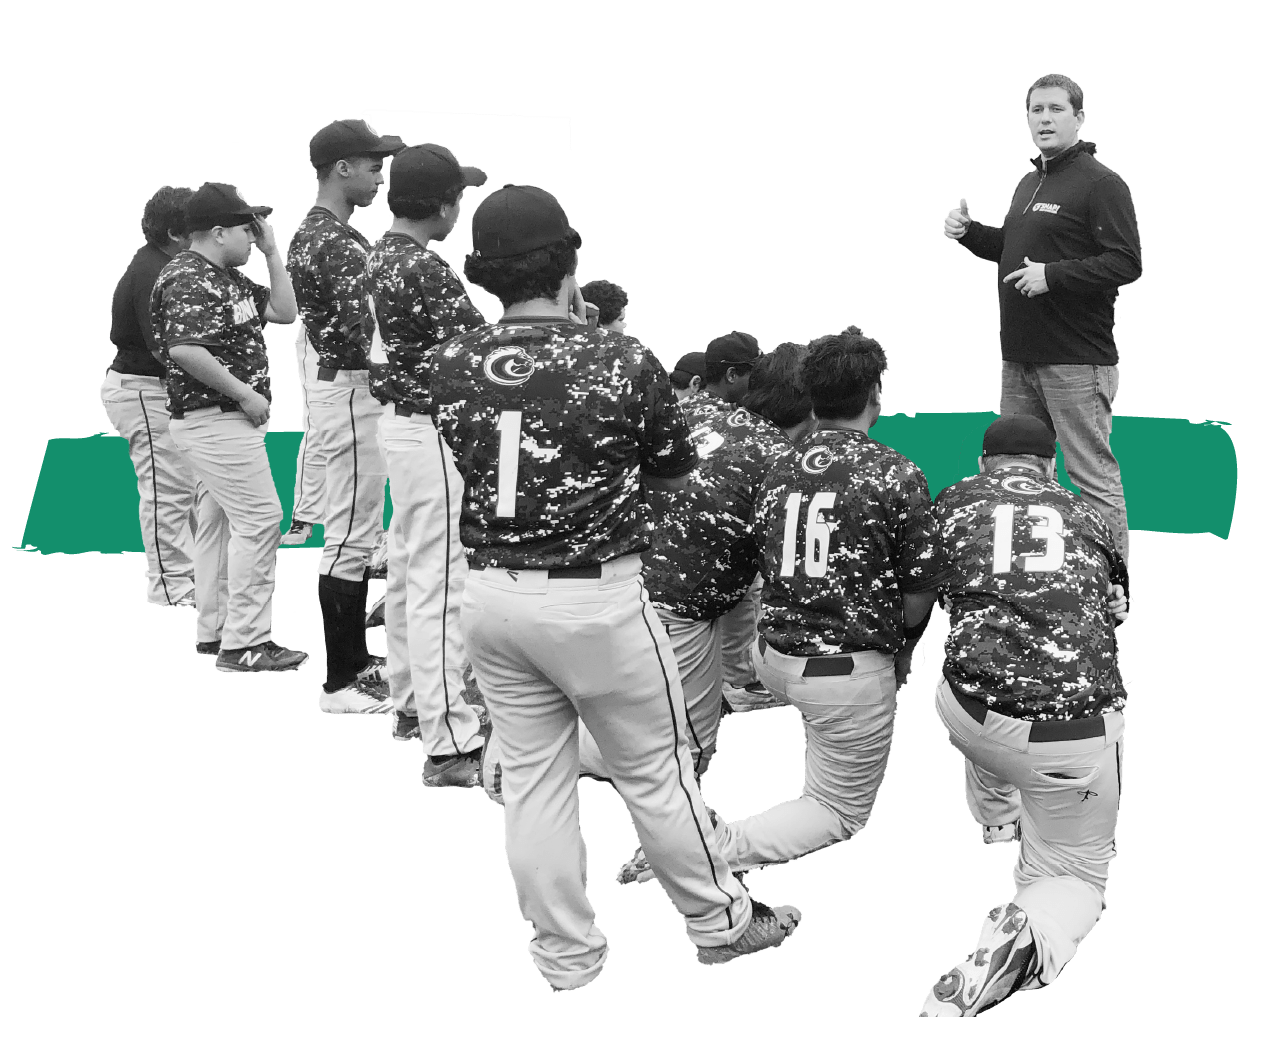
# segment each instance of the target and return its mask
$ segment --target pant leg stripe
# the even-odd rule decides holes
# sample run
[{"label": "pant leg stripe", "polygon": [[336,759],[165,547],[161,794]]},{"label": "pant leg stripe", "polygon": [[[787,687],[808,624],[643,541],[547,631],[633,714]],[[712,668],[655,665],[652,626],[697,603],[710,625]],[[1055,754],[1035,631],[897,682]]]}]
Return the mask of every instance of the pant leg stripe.
[{"label": "pant leg stripe", "polygon": [[[338,565],[343,550],[350,538],[355,525],[355,514],[358,491],[358,442],[356,436],[356,427],[354,415],[354,399],[355,389],[352,387],[349,398],[348,408],[352,437],[352,450],[353,480],[351,510],[348,525],[342,540],[339,544],[334,558],[328,570],[331,576]],[[326,515],[328,515],[328,502],[326,502]]]},{"label": "pant leg stripe", "polygon": [[304,355],[300,380],[304,407],[304,428],[299,456],[298,487],[296,498],[291,513],[291,526],[293,516],[297,516],[304,502],[306,458],[310,435],[311,424],[308,391],[306,383],[306,356],[311,347],[310,341],[304,335]]},{"label": "pant leg stripe", "polygon": [[459,752],[458,744],[450,721],[451,700],[447,677],[446,652],[451,554],[451,516],[450,487],[442,433],[435,427],[435,434],[443,475],[445,511],[445,537],[443,604],[441,631],[441,670],[445,703],[444,724],[448,731],[455,751]]},{"label": "pant leg stripe", "polygon": [[150,457],[151,473],[151,491],[154,514],[154,546],[159,568],[159,577],[168,606],[172,603],[161,553],[161,542],[159,536],[158,498],[157,493],[157,467],[153,444],[152,431],[142,393],[138,392],[137,397],[145,423],[148,448]]},{"label": "pant leg stripe", "polygon": [[[677,751],[674,755],[676,763],[678,780],[687,800],[696,831],[702,846],[714,884],[727,898],[729,903],[725,910],[729,930],[733,929],[732,907],[735,903],[735,899],[719,885],[714,861],[706,844],[696,808],[684,782],[683,768]],[[670,711],[676,748],[679,743],[679,727],[674,705],[670,699],[670,685],[660,647],[655,637],[646,613],[649,608],[649,600],[642,581],[640,583],[640,595],[642,604],[641,617],[650,641],[654,648],[664,685],[668,707]]]}]

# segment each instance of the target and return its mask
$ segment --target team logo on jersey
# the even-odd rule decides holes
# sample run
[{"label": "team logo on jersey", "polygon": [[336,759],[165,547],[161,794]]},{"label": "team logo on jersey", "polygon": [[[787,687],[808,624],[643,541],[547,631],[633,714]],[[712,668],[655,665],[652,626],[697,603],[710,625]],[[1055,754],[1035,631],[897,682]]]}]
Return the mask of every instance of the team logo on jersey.
[{"label": "team logo on jersey", "polygon": [[715,452],[724,442],[724,437],[708,426],[703,425],[692,431],[689,435],[689,439],[695,448],[700,459],[705,459]]},{"label": "team logo on jersey", "polygon": [[739,409],[730,415],[727,419],[727,424],[732,427],[750,426],[750,414],[743,409]]},{"label": "team logo on jersey", "polygon": [[494,350],[487,355],[483,365],[484,373],[488,379],[502,386],[516,386],[525,383],[533,374],[535,363],[532,357],[518,346],[506,346]]},{"label": "team logo on jersey", "polygon": [[233,311],[233,324],[243,324],[255,320],[258,316],[257,308],[252,296],[234,301],[232,305]]},{"label": "team logo on jersey", "polygon": [[804,454],[800,464],[804,472],[813,475],[819,475],[827,471],[834,461],[834,457],[829,447],[824,445],[818,445],[811,448]]},{"label": "team logo on jersey", "polygon": [[1001,485],[1003,489],[1014,493],[1035,495],[1041,493],[1043,486],[1038,482],[1030,477],[1024,476],[1009,476],[1002,480]]},{"label": "team logo on jersey", "polygon": [[1037,202],[1032,206],[1032,210],[1036,212],[1045,212],[1051,214],[1056,214],[1061,207],[1060,204]]}]

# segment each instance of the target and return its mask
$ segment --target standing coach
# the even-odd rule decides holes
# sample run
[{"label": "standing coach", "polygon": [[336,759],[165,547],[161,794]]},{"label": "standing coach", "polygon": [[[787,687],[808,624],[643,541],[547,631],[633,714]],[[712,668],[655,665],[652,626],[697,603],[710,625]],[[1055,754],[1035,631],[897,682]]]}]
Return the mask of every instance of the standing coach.
[{"label": "standing coach", "polygon": [[1108,523],[1124,559],[1129,554],[1126,508],[1118,463],[1111,450],[1112,404],[1118,388],[1118,355],[1113,336],[1114,304],[1118,289],[1141,275],[1140,243],[1131,195],[1123,179],[1095,159],[1095,144],[1077,139],[1084,119],[1082,89],[1065,75],[1040,77],[1027,92],[1027,121],[1040,156],[1032,161],[1036,169],[1020,181],[1001,229],[972,221],[965,200],[945,219],[944,232],[980,257],[998,263],[1003,369],[1001,415],[1034,415],[1052,426],[1062,447],[1069,476]]}]

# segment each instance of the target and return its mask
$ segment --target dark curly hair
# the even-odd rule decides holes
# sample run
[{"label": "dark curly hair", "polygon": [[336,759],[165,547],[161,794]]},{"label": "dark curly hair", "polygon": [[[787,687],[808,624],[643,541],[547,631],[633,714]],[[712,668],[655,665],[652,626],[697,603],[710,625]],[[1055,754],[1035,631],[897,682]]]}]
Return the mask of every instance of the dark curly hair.
[{"label": "dark curly hair", "polygon": [[561,240],[517,256],[495,259],[482,257],[476,252],[466,256],[464,271],[466,278],[497,297],[504,307],[534,299],[552,299],[558,296],[563,280],[577,270],[577,252],[582,239],[572,230]]},{"label": "dark curly hair", "polygon": [[397,196],[388,190],[387,200],[388,206],[393,215],[410,220],[425,220],[438,214],[443,205],[455,205],[465,187],[461,185],[451,189],[442,196],[429,198],[414,198]]},{"label": "dark curly hair", "polygon": [[190,188],[182,187],[162,186],[146,204],[142,215],[141,230],[147,242],[161,249],[169,248],[171,243],[168,233],[184,238],[188,232],[186,223],[185,206],[194,193]]},{"label": "dark curly hair", "polygon": [[870,401],[874,390],[881,387],[881,376],[887,367],[886,357],[880,344],[864,335],[858,327],[851,325],[841,334],[820,337],[809,344],[802,371],[817,418],[850,420],[859,417]]},{"label": "dark curly hair", "polygon": [[617,319],[623,312],[629,301],[626,292],[619,286],[606,280],[594,280],[581,287],[581,291],[585,302],[596,304],[600,311],[599,324],[604,326]]},{"label": "dark curly hair", "polygon": [[783,429],[796,426],[812,415],[812,401],[803,377],[803,361],[807,348],[801,344],[783,343],[770,353],[762,356],[755,362],[750,376],[748,392],[741,405]]},{"label": "dark curly hair", "polygon": [[1035,89],[1046,88],[1061,88],[1066,90],[1069,102],[1075,115],[1082,111],[1083,103],[1083,92],[1079,85],[1068,77],[1058,74],[1050,74],[1041,77],[1034,82],[1028,90],[1026,97],[1026,106],[1028,110],[1031,95]]}]

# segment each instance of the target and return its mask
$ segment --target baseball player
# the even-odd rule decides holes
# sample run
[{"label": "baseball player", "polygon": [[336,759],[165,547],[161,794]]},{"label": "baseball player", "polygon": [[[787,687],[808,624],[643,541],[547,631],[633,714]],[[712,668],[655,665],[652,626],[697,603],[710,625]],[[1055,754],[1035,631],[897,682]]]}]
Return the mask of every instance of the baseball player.
[{"label": "baseball player", "polygon": [[472,787],[479,785],[479,761],[483,744],[478,716],[461,695],[467,660],[459,622],[460,598],[467,568],[458,533],[462,482],[431,415],[430,367],[439,343],[485,324],[454,271],[427,245],[445,239],[457,223],[464,188],[484,184],[487,176],[477,168],[461,166],[445,147],[425,144],[400,150],[391,163],[388,203],[395,220],[368,257],[367,274],[386,364],[373,392],[387,407],[379,425],[393,503],[385,613],[389,686],[396,713],[395,738],[421,738],[427,757],[422,779],[426,786]]},{"label": "baseball player", "polygon": [[676,398],[681,401],[701,391],[703,387],[705,372],[705,354],[702,350],[684,354],[679,360],[669,377]]},{"label": "baseball player", "polygon": [[628,303],[628,296],[621,287],[611,282],[602,280],[593,280],[582,286],[581,292],[585,302],[598,308],[598,326],[617,332],[624,332],[626,328],[626,310]]},{"label": "baseball player", "polygon": [[1058,975],[1101,914],[1119,802],[1125,692],[1119,672],[1114,628],[1126,615],[1127,568],[1100,513],[1056,482],[1054,434],[1038,417],[1013,415],[994,422],[984,434],[980,473],[943,490],[936,501],[950,568],[940,595],[951,625],[936,703],[953,745],[965,755],[968,799],[976,820],[985,826],[1018,822],[1021,843],[1014,898],[988,913],[975,953],[940,979],[925,1002],[922,1016],[972,1017],[1020,989],[1046,986]]},{"label": "baseball player", "polygon": [[141,535],[147,561],[149,602],[164,605],[195,605],[191,527],[196,525],[194,505],[195,482],[170,435],[164,367],[151,325],[150,294],[162,268],[189,243],[183,210],[193,191],[164,185],[146,204],[140,224],[147,243],[137,251],[115,289],[110,338],[117,350],[101,389],[102,400],[113,427],[126,439],[137,478]]},{"label": "baseball player", "polygon": [[818,427],[773,463],[761,489],[755,520],[764,584],[755,664],[763,684],[802,712],[807,742],[803,796],[736,823],[716,822],[720,848],[731,868],[738,871],[790,860],[854,836],[866,824],[883,776],[891,744],[898,679],[895,656],[906,640],[921,636],[946,565],[925,477],[911,461],[867,436],[880,413],[881,377],[887,362],[879,344],[854,329],[813,341],[802,366]]},{"label": "baseball player", "polygon": [[[185,212],[192,243],[162,270],[151,297],[152,326],[166,366],[171,435],[199,482],[195,561],[199,653],[216,654],[219,671],[268,671],[296,669],[308,656],[272,642],[271,604],[282,513],[272,478],[264,441],[271,397],[263,322],[291,323],[298,316],[293,291],[271,229],[264,218],[273,210],[246,204],[233,185],[206,182],[189,199]],[[271,288],[264,288],[238,272],[256,242],[267,261]]]},{"label": "baseball player", "polygon": [[574,989],[590,982],[603,968],[608,948],[585,892],[585,851],[578,818],[579,720],[591,731],[661,881],[682,915],[702,963],[715,963],[780,944],[798,923],[798,911],[754,903],[716,853],[712,827],[695,781],[684,728],[685,707],[671,645],[649,603],[639,574],[648,531],[639,497],[640,487],[681,490],[698,459],[663,369],[638,340],[578,322],[584,308],[575,275],[580,240],[554,196],[538,188],[509,185],[486,198],[473,217],[473,252],[465,263],[466,276],[498,297],[505,309],[502,321],[439,347],[431,386],[439,425],[465,480],[460,533],[470,561],[460,616],[476,677],[502,745],[507,853],[523,914],[535,927],[530,953],[554,989]]},{"label": "baseball player", "polygon": [[324,626],[327,674],[320,700],[321,709],[330,713],[386,713],[392,709],[383,658],[370,656],[364,635],[369,561],[381,523],[387,469],[377,439],[382,406],[370,393],[368,356],[374,328],[365,275],[369,242],[348,223],[356,207],[370,205],[383,181],[382,169],[386,158],[404,148],[400,138],[379,136],[361,120],[338,120],[319,130],[310,142],[310,159],[319,180],[317,198],[290,243],[287,264],[301,316],[298,353],[315,353],[318,361],[313,380],[305,386],[309,428],[319,443],[324,465],[324,549],[319,568],[318,592]]}]

